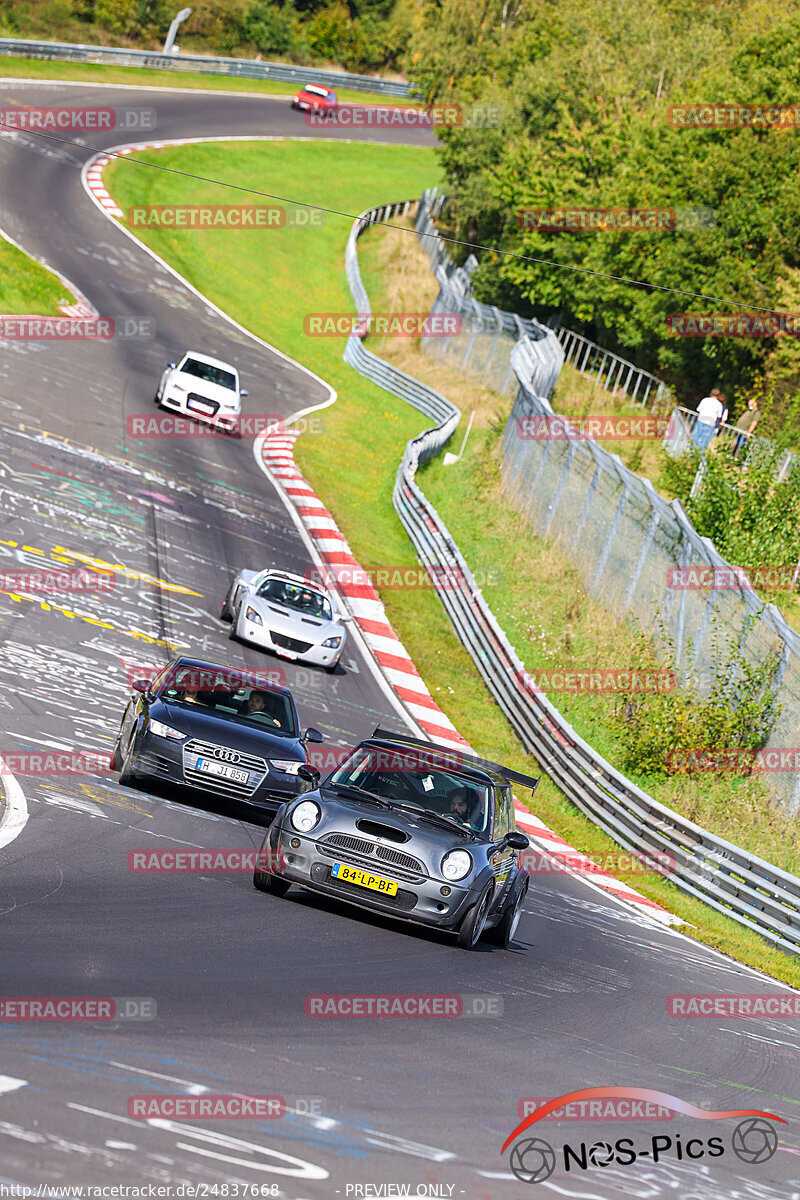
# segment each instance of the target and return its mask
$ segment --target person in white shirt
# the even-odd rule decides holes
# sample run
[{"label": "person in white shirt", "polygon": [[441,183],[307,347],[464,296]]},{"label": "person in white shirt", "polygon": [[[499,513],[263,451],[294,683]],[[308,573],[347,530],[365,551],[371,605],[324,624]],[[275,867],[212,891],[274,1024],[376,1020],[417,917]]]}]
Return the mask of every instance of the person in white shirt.
[{"label": "person in white shirt", "polygon": [[726,409],[716,395],[710,394],[701,400],[697,410],[698,418],[692,433],[692,439],[701,450],[707,449],[714,435],[718,422],[722,419]]}]

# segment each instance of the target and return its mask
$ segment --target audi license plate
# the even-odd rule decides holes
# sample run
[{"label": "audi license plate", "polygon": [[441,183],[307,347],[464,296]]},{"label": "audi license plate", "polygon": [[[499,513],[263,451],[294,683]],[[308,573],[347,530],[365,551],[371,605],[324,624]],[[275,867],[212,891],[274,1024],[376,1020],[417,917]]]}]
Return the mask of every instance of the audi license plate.
[{"label": "audi license plate", "polygon": [[337,862],[332,865],[331,874],[340,880],[393,896],[397,893],[398,887],[397,883],[371,873]]},{"label": "audi license plate", "polygon": [[249,779],[249,772],[217,761],[197,758],[195,769],[202,773],[218,776],[239,783],[247,783]]},{"label": "audi license plate", "polygon": [[187,406],[190,410],[208,414],[213,414],[216,410],[214,404],[210,402],[188,399]]}]

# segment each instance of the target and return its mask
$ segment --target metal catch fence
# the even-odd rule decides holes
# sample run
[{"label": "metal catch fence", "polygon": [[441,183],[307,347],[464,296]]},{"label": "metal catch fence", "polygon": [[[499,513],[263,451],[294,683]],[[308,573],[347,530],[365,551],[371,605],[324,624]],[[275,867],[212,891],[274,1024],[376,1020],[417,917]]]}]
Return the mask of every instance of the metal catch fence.
[{"label": "metal catch fence", "polygon": [[[455,430],[461,413],[445,397],[378,359],[353,334],[348,341],[344,358],[367,378],[404,399],[440,423],[409,442],[398,469],[393,496],[394,506],[452,621],[457,634],[523,744],[578,807],[622,845],[631,850],[672,855],[675,866],[669,877],[677,886],[792,953],[800,953],[800,879],[710,833],[654,800],[619,772],[582,739],[542,692],[530,686],[523,664],[500,627],[442,519],[414,480],[419,466],[441,451]],[[366,226],[404,209],[401,205],[365,212],[352,226],[345,262],[348,281],[359,313],[371,312],[358,267],[357,240]],[[515,408],[553,413],[547,398],[530,393],[524,382],[535,377],[537,365],[526,338],[514,353],[514,366],[520,386]],[[620,523],[603,538],[595,568],[601,578],[614,569]],[[656,541],[662,513],[647,523],[647,535]],[[630,482],[622,475],[616,509],[622,516],[621,494]],[[588,444],[594,466],[587,487],[596,476],[595,446]],[[688,544],[704,543],[688,525]],[[680,507],[667,506],[680,521]],[[645,566],[641,546],[635,560]]]}]

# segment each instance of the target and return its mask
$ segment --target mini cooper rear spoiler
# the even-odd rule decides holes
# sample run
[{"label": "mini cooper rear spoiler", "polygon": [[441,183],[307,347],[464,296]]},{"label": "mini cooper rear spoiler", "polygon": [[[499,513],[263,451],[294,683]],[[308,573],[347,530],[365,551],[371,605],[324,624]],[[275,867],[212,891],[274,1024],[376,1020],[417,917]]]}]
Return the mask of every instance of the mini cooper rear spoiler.
[{"label": "mini cooper rear spoiler", "polygon": [[437,743],[416,739],[406,734],[399,734],[377,726],[371,738],[386,740],[420,748],[428,751],[440,753],[443,757],[468,767],[472,766],[500,774],[510,782],[516,783],[535,791],[540,777],[530,777],[501,765],[482,758],[471,752],[443,746]]}]

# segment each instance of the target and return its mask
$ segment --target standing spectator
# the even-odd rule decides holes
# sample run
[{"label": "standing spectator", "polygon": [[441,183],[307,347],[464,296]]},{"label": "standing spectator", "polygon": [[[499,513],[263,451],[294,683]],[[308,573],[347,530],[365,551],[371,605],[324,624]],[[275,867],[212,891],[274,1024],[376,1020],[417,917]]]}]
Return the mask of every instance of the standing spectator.
[{"label": "standing spectator", "polygon": [[722,407],[722,412],[715,422],[715,433],[718,434],[723,426],[728,420],[729,412],[724,394],[718,388],[713,388],[710,394],[718,399]]},{"label": "standing spectator", "polygon": [[697,410],[698,417],[692,433],[692,439],[701,451],[706,451],[716,431],[717,425],[725,412],[725,407],[718,397],[718,390],[714,389],[711,394],[701,400]]},{"label": "standing spectator", "polygon": [[747,407],[735,422],[734,427],[738,431],[733,449],[734,455],[737,455],[744,442],[752,436],[761,414],[755,397],[751,397],[748,401]]}]

